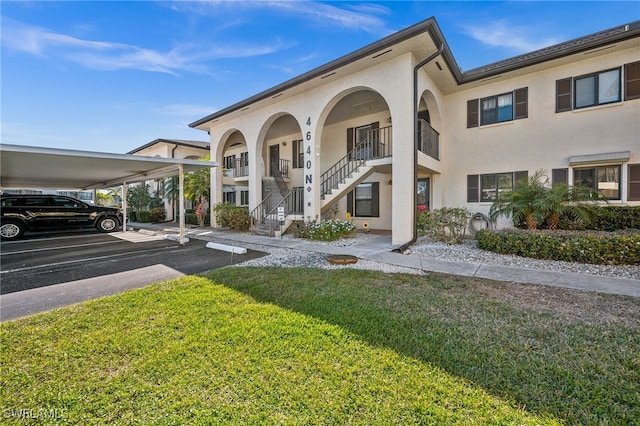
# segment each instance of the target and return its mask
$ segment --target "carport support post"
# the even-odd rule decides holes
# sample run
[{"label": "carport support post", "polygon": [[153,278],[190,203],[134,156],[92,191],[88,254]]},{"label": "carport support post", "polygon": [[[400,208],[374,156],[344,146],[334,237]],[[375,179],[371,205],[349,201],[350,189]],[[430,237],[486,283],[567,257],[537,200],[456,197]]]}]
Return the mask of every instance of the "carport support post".
[{"label": "carport support post", "polygon": [[122,194],[122,199],[123,219],[123,232],[127,232],[127,183],[123,181]]},{"label": "carport support post", "polygon": [[185,218],[184,192],[184,168],[183,164],[179,164],[179,213],[180,217],[179,226],[180,231],[179,240],[180,246],[185,244],[184,238]]}]

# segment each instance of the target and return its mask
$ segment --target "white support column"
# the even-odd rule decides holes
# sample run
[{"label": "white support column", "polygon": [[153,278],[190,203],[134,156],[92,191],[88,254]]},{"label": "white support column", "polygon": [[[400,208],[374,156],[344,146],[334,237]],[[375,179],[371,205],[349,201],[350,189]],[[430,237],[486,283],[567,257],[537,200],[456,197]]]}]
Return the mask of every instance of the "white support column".
[{"label": "white support column", "polygon": [[122,194],[122,199],[123,221],[123,232],[126,232],[127,228],[126,229],[127,221],[127,183],[123,181]]},{"label": "white support column", "polygon": [[185,216],[184,193],[184,166],[181,164],[179,164],[179,207],[180,221],[179,225],[180,229],[179,242],[181,246],[185,244],[184,232],[185,226]]}]

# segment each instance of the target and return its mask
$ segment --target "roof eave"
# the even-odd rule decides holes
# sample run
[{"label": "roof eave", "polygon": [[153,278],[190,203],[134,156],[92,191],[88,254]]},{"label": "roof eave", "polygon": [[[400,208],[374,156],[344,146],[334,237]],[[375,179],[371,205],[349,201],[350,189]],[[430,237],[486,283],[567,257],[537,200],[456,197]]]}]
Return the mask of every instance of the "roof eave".
[{"label": "roof eave", "polygon": [[276,95],[286,90],[327,74],[335,70],[394,45],[423,33],[428,32],[437,46],[444,42],[446,47],[445,51],[449,53],[445,59],[451,60],[454,65],[452,73],[457,67],[434,17],[427,19],[344,56],[271,88],[189,124],[189,127],[195,128],[223,116],[246,107],[254,103]]}]

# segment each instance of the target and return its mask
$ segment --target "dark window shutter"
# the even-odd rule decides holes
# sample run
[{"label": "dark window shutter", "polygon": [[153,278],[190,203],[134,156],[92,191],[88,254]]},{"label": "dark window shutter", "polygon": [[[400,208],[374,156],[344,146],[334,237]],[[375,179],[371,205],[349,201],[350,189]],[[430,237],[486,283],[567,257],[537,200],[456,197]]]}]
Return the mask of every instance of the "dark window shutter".
[{"label": "dark window shutter", "polygon": [[563,168],[559,169],[552,169],[552,185],[557,184],[568,184],[568,168]]},{"label": "dark window shutter", "polygon": [[372,185],[372,217],[378,217],[380,216],[379,211],[379,182],[374,182],[370,185]]},{"label": "dark window shutter", "polygon": [[631,164],[628,166],[629,176],[629,186],[628,201],[640,201],[640,164]]},{"label": "dark window shutter", "polygon": [[354,147],[354,128],[348,128],[347,131],[347,154],[351,153]]},{"label": "dark window shutter", "polygon": [[467,128],[478,127],[479,117],[479,99],[475,99],[467,101]]},{"label": "dark window shutter", "polygon": [[350,191],[347,195],[347,211],[353,218],[354,214],[354,191]]},{"label": "dark window shutter", "polygon": [[528,88],[525,88],[516,89],[514,93],[515,103],[514,101],[515,111],[514,118],[515,120],[519,119],[528,118]]},{"label": "dark window shutter", "polygon": [[624,68],[625,70],[625,100],[629,100],[636,99],[640,98],[640,62],[636,62],[634,63],[626,64]]},{"label": "dark window shutter", "polygon": [[517,183],[519,183],[521,179],[528,179],[528,171],[517,171],[515,172],[514,173],[514,189]]},{"label": "dark window shutter", "polygon": [[479,202],[479,175],[467,175],[467,202]]},{"label": "dark window shutter", "polygon": [[292,165],[293,169],[298,168],[298,162],[299,158],[298,153],[298,143],[300,143],[296,140],[295,139],[292,143]]},{"label": "dark window shutter", "polygon": [[557,80],[556,83],[556,112],[563,112],[572,110],[572,78],[565,78],[567,79]]}]

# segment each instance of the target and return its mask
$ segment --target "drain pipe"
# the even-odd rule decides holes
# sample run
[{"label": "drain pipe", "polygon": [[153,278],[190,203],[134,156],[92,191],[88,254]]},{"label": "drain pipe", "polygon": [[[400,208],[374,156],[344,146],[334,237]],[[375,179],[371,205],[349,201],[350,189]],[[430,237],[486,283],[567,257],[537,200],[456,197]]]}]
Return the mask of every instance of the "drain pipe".
[{"label": "drain pipe", "polygon": [[[414,175],[413,180],[415,185],[417,184],[418,174],[418,131],[419,133],[418,124],[418,71],[428,63],[440,55],[441,55],[444,49],[444,45],[442,42],[437,51],[416,65],[413,71],[413,112],[414,134],[413,143],[414,141]],[[417,240],[417,221],[414,216],[413,231],[413,236],[411,240],[400,246],[397,250],[401,253],[403,252]],[[417,188],[414,186],[413,203],[414,215],[417,211]]]}]

